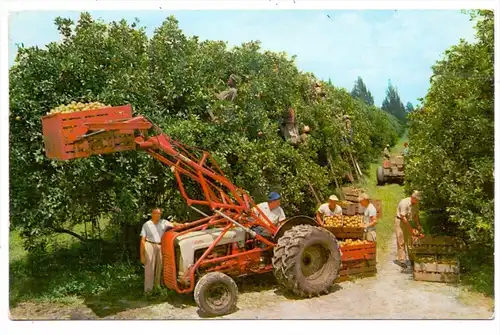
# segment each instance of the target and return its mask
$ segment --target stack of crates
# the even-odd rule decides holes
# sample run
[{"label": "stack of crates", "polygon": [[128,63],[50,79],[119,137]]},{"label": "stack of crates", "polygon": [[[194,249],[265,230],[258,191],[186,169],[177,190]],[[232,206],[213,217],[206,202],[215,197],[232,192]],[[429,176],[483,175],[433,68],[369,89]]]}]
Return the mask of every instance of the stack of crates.
[{"label": "stack of crates", "polygon": [[426,236],[415,241],[413,245],[408,247],[410,260],[414,263],[413,279],[418,281],[446,282],[451,283],[458,282],[460,277],[459,264],[457,256],[458,251],[463,248],[463,243],[454,237],[446,236]]},{"label": "stack of crates", "polygon": [[[339,205],[342,207],[343,215],[341,222],[335,222],[331,225],[327,223],[326,228],[338,239],[342,256],[342,264],[337,281],[342,281],[351,280],[360,277],[372,276],[376,274],[376,242],[363,241],[364,230],[361,226],[363,222],[363,218],[364,208],[361,206],[359,197],[364,190],[348,187],[342,189],[345,201],[341,201]],[[377,200],[372,200],[377,210],[379,218],[381,214],[381,201]]]}]

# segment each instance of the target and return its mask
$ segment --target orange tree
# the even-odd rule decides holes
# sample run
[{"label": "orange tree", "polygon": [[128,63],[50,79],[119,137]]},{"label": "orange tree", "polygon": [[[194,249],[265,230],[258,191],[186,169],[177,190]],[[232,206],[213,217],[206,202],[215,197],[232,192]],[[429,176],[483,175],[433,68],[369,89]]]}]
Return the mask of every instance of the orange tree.
[{"label": "orange tree", "polygon": [[494,233],[494,178],[493,174],[494,152],[494,80],[493,61],[494,57],[493,22],[493,12],[489,11],[472,12],[472,19],[476,20],[476,40],[472,43],[463,41],[446,51],[444,59],[437,62],[433,69],[433,75],[430,88],[423,102],[423,107],[410,114],[411,124],[409,128],[410,156],[407,168],[407,191],[414,189],[422,189],[424,196],[424,207],[430,210],[432,222],[431,229],[460,235],[465,238],[471,248],[468,256],[474,263],[493,265]]},{"label": "orange tree", "polygon": [[[323,82],[326,98],[318,101],[311,88],[316,79],[312,74],[300,72],[291,58],[284,54],[260,50],[259,42],[252,41],[230,49],[222,41],[203,41],[183,35],[174,17],[168,18],[149,39],[136,21],[130,24],[125,21],[106,23],[94,19],[84,12],[76,24],[67,19],[57,18],[55,22],[63,38],[61,42],[50,43],[44,48],[20,48],[14,65],[10,70],[10,209],[12,226],[22,229],[29,247],[37,246],[55,233],[68,233],[80,239],[86,239],[72,230],[75,223],[96,222],[102,217],[107,217],[110,223],[107,228],[119,236],[131,229],[133,240],[123,244],[136,243],[137,230],[152,206],[161,206],[178,220],[187,220],[196,214],[188,210],[182,200],[170,171],[145,155],[133,151],[66,162],[51,161],[44,156],[40,117],[55,106],[73,101],[98,101],[112,105],[133,104],[136,113],[147,115],[168,134],[184,143],[210,151],[233,182],[246,190],[258,201],[262,201],[268,191],[276,190],[282,193],[287,214],[312,214],[317,205],[309,190],[309,181],[324,198],[333,190],[332,176],[341,180],[349,165],[340,156],[347,150],[342,141],[343,124],[338,120],[345,114],[353,116],[354,143],[351,149],[355,152],[363,168],[378,155],[386,142],[393,143],[401,133],[401,127],[395,119],[377,108],[367,106],[352,98],[347,91]],[[295,109],[299,125],[310,125],[311,131],[308,140],[297,149],[284,141],[279,133],[279,121],[289,106]],[[226,87],[225,82],[231,73],[239,75],[238,94],[234,103],[216,100],[215,94]],[[188,185],[188,191],[195,196],[199,191],[195,185]],[[325,163],[327,154],[332,156],[333,169]],[[217,122],[210,121],[209,110],[217,117]]]}]

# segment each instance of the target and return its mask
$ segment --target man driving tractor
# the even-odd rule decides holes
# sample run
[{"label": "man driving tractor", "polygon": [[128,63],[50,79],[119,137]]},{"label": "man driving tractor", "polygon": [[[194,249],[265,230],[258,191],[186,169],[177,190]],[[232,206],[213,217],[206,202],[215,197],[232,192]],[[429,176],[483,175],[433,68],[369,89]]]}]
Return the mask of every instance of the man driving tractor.
[{"label": "man driving tractor", "polygon": [[[273,224],[277,226],[280,222],[285,221],[286,217],[284,212],[280,205],[280,201],[281,197],[277,192],[270,192],[268,195],[268,201],[266,202],[259,203],[257,206],[262,212]],[[260,214],[254,207],[254,211],[256,215],[260,216]]]},{"label": "man driving tractor", "polygon": [[[260,210],[273,224],[277,226],[286,219],[285,213],[284,212],[280,205],[280,201],[281,197],[278,192],[270,192],[268,195],[268,201],[260,203],[257,206]],[[252,230],[265,237],[269,237],[271,236],[262,226],[252,227]],[[260,217],[261,215],[257,209],[253,207],[253,212]],[[264,243],[260,242],[261,247],[265,247]]]}]

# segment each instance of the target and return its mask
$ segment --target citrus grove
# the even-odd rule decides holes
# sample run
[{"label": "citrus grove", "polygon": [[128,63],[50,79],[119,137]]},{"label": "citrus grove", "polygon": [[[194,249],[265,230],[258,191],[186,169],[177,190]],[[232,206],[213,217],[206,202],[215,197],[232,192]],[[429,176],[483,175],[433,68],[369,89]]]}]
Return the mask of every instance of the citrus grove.
[{"label": "citrus grove", "polygon": [[[127,226],[138,227],[152,206],[161,206],[178,220],[185,220],[194,213],[187,209],[178,191],[173,175],[159,163],[137,152],[130,152],[67,162],[52,162],[44,157],[41,118],[56,106],[94,102],[110,105],[132,104],[136,112],[148,116],[168,134],[188,145],[202,148],[212,153],[229,178],[259,201],[271,190],[281,192],[286,213],[313,214],[317,204],[308,186],[310,182],[319,194],[327,196],[334,186],[331,173],[341,181],[350,166],[340,157],[347,150],[354,150],[362,169],[378,156],[385,142],[394,144],[403,131],[395,118],[373,106],[368,106],[352,98],[347,91],[323,82],[326,99],[316,99],[312,85],[317,81],[311,73],[301,73],[286,54],[259,50],[259,42],[250,42],[229,50],[223,41],[200,41],[195,37],[185,37],[173,16],[168,18],[149,40],[144,30],[124,21],[105,24],[84,13],[75,26],[69,20],[58,18],[56,24],[63,37],[62,43],[49,43],[46,49],[20,48],[16,63],[10,71],[11,151],[11,192],[10,209],[12,226],[22,229],[30,247],[40,246],[51,234],[61,232],[71,233],[72,225],[84,222],[96,222],[105,215],[109,220],[108,228],[124,235]],[[281,138],[279,128],[283,115],[290,106],[295,109],[299,127],[310,126],[308,141],[295,148]],[[225,82],[232,72],[241,78],[235,103],[217,100],[214,95],[225,88]],[[354,132],[352,149],[342,142],[343,124],[340,118],[346,114],[351,116]],[[217,117],[218,122],[211,122],[208,109]],[[331,152],[332,164],[327,163],[326,152]],[[200,192],[196,187],[190,187],[190,194]]]},{"label": "citrus grove", "polygon": [[[406,194],[415,189],[422,190],[427,230],[435,232],[442,231],[463,237],[471,246],[464,257],[470,269],[475,260],[484,257],[493,268],[493,15],[486,10],[470,14],[477,20],[477,43],[461,42],[446,52],[446,57],[435,65],[431,86],[421,106],[409,109],[408,120],[387,111],[393,105],[405,111],[394,87],[384,110],[373,105],[373,98],[369,92],[359,97],[297,69],[294,58],[282,53],[261,50],[259,42],[251,41],[230,49],[224,41],[204,41],[184,35],[174,17],[168,17],[149,38],[137,21],[102,22],[83,12],[77,22],[58,17],[54,20],[62,40],[50,43],[44,48],[20,46],[15,63],[9,71],[10,213],[10,228],[20,232],[24,247],[33,260],[28,274],[11,266],[11,278],[47,278],[58,264],[47,251],[56,236],[69,235],[98,256],[90,268],[84,268],[85,256],[78,255],[66,264],[73,279],[51,278],[56,297],[68,294],[97,294],[104,291],[103,282],[113,286],[113,277],[120,279],[120,290],[141,292],[138,240],[139,231],[152,207],[160,207],[178,223],[200,216],[186,206],[171,170],[140,152],[132,151],[62,162],[51,160],[45,157],[41,119],[46,114],[132,104],[135,114],[145,115],[171,137],[188,145],[209,151],[230,180],[250,194],[256,202],[263,201],[269,191],[279,191],[286,216],[301,214],[313,217],[318,205],[316,194],[323,200],[348,181],[346,174],[353,171],[350,156],[355,157],[365,175],[371,173],[386,144],[396,145],[408,130],[410,153],[405,170]],[[282,137],[280,125],[287,116],[289,108],[293,108],[299,129],[309,128],[306,140],[296,147]],[[216,94],[228,88],[226,82],[231,73],[239,77],[235,101],[218,100]],[[350,116],[353,130],[352,144],[345,144],[344,115]],[[201,192],[196,185],[185,181],[186,190],[195,199]],[[22,284],[22,290],[44,286],[42,279]],[[101,278],[90,284],[88,274],[97,272]],[[321,82],[322,96],[313,87]],[[490,274],[486,274],[485,285],[489,285]],[[357,84],[366,90],[360,78]]]},{"label": "citrus grove", "polygon": [[476,41],[472,43],[463,40],[446,51],[444,58],[435,64],[429,90],[422,102],[422,107],[409,114],[409,140],[411,147],[406,173],[406,190],[419,189],[425,194],[423,204],[428,213],[428,228],[435,233],[447,233],[460,236],[466,241],[469,247],[463,258],[464,266],[482,271],[482,276],[474,279],[489,292],[493,290],[494,238],[494,69],[494,19],[492,11],[483,10],[471,13],[471,19],[476,20]]}]

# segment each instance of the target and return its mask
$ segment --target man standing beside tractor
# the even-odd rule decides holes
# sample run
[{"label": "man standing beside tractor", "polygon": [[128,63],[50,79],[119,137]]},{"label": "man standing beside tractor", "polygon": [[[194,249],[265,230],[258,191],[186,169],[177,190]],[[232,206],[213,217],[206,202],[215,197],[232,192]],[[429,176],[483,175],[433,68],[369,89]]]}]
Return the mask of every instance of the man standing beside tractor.
[{"label": "man standing beside tractor", "polygon": [[390,159],[390,154],[389,147],[390,147],[388,143],[384,149],[383,154],[383,155],[385,159]]},{"label": "man standing beside tractor", "polygon": [[318,209],[316,214],[316,218],[319,223],[324,224],[324,217],[338,216],[342,216],[342,209],[337,203],[339,199],[334,195],[331,195],[328,202],[321,205]]},{"label": "man standing beside tractor", "polygon": [[152,210],[151,220],[147,221],[143,226],[140,234],[141,238],[140,247],[140,252],[141,262],[145,267],[144,290],[146,294],[154,289],[159,287],[162,273],[163,263],[163,259],[161,249],[161,240],[164,233],[173,227],[172,223],[166,220],[161,219],[162,210],[158,208]]},{"label": "man standing beside tractor", "polygon": [[[414,191],[411,197],[404,198],[398,203],[397,212],[395,220],[395,228],[397,240],[397,255],[398,259],[393,262],[398,265],[405,268],[411,265],[408,255],[408,246],[411,246],[413,242],[413,236],[419,235],[422,230],[419,220],[419,203],[421,199],[421,195],[419,191]],[[414,222],[416,229],[411,226],[410,221]]]},{"label": "man standing beside tractor", "polygon": [[377,215],[377,211],[374,205],[371,203],[369,195],[363,192],[360,196],[360,203],[364,210],[363,224],[364,230],[364,234],[363,239],[369,241],[376,242],[376,233]]}]

